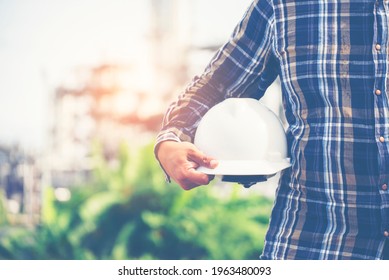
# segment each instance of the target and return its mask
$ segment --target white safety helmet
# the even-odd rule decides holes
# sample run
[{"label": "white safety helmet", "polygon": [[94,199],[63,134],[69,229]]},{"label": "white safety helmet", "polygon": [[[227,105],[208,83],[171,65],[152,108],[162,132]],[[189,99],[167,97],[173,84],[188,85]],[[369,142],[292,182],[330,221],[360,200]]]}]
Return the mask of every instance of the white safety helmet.
[{"label": "white safety helmet", "polygon": [[203,117],[199,124],[195,136],[194,143],[197,148],[206,154],[218,160],[219,164],[216,168],[212,169],[204,167],[199,167],[198,171],[211,175],[221,175],[227,181],[239,182],[248,187],[257,182],[264,181],[278,172],[290,166],[290,161],[287,157],[287,142],[284,129],[278,117],[269,109],[257,100],[250,98],[229,98],[211,108]]}]

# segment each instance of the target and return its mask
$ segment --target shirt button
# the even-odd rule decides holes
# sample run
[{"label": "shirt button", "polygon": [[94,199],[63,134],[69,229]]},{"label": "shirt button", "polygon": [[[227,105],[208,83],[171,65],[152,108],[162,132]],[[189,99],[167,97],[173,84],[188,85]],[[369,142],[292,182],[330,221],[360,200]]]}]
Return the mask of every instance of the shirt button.
[{"label": "shirt button", "polygon": [[381,143],[385,142],[385,139],[382,135],[380,138],[379,136],[379,140]]},{"label": "shirt button", "polygon": [[381,95],[382,91],[381,93],[381,90],[377,89],[375,92],[376,95]]},{"label": "shirt button", "polygon": [[375,47],[375,48],[377,51],[381,50],[381,45],[380,44],[376,44]]},{"label": "shirt button", "polygon": [[387,184],[383,184],[381,187],[382,190],[385,191],[389,188],[388,187]]},{"label": "shirt button", "polygon": [[384,231],[384,235],[385,237],[389,237],[389,232],[388,231]]}]

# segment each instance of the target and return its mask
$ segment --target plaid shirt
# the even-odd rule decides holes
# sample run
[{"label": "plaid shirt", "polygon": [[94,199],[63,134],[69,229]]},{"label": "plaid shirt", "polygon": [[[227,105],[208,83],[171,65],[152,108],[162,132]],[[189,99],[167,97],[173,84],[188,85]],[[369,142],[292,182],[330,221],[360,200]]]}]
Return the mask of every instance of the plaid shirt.
[{"label": "plaid shirt", "polygon": [[192,141],[199,121],[208,109],[224,99],[231,97],[244,97],[261,98],[268,86],[279,76],[282,84],[283,105],[289,126],[287,135],[292,167],[282,173],[266,237],[262,259],[380,259],[389,233],[389,132],[388,90],[389,0],[330,0],[326,1],[258,0],[253,2],[235,29],[230,39],[215,55],[201,76],[194,78],[185,91],[169,109],[165,116],[163,128],[158,137],[158,142],[168,139]]}]

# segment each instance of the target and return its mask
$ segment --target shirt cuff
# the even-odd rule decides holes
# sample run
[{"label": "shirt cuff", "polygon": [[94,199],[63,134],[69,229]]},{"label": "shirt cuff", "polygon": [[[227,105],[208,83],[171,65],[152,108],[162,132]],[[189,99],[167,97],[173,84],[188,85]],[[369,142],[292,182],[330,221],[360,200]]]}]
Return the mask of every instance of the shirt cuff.
[{"label": "shirt cuff", "polygon": [[163,133],[160,133],[157,137],[156,143],[154,147],[154,153],[155,157],[159,163],[161,168],[165,174],[165,178],[166,182],[171,183],[171,179],[170,177],[165,170],[159,160],[157,156],[157,152],[160,144],[165,141],[172,141],[181,142],[180,138],[175,134],[172,132],[167,132]]}]

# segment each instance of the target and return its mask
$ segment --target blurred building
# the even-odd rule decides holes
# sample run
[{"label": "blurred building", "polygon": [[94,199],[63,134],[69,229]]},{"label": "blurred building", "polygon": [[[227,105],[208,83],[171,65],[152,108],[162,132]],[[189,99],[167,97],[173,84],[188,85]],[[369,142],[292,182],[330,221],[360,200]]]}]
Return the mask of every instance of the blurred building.
[{"label": "blurred building", "polygon": [[94,167],[93,158],[93,143],[97,142],[102,145],[103,152],[106,160],[114,160],[117,154],[120,143],[124,142],[132,146],[147,143],[153,140],[162,123],[163,114],[172,99],[188,80],[188,63],[190,19],[186,18],[190,11],[190,1],[166,0],[150,0],[150,30],[147,32],[143,50],[147,55],[141,60],[126,64],[110,63],[110,62],[92,67],[80,67],[70,74],[71,78],[55,89],[52,104],[53,117],[50,146],[48,150],[47,170],[50,175],[50,182],[56,188],[69,186],[84,182],[88,179]]},{"label": "blurred building", "polygon": [[187,81],[187,58],[190,21],[187,17],[190,11],[190,1],[168,0],[150,0],[149,14],[145,15],[145,20],[151,23],[143,42],[135,42],[141,44],[144,53],[139,55],[142,59],[121,63],[108,61],[99,65],[77,67],[69,74],[69,78],[54,89],[51,95],[50,106],[51,113],[48,117],[51,123],[49,138],[44,157],[25,154],[13,148],[0,147],[0,188],[6,195],[6,207],[9,213],[17,215],[24,224],[37,224],[39,218],[42,186],[51,186],[60,189],[80,184],[88,180],[94,167],[93,156],[93,143],[101,143],[104,156],[108,161],[115,160],[120,143],[124,142],[131,146],[141,145],[154,139],[156,131],[160,129],[163,113],[172,99]]},{"label": "blurred building", "polygon": [[133,67],[126,65],[103,64],[92,68],[80,68],[74,73],[76,82],[72,85],[60,86],[56,89],[52,103],[54,116],[53,121],[53,128],[51,132],[51,142],[48,153],[49,157],[49,171],[52,185],[56,187],[66,187],[84,182],[88,179],[91,171],[94,167],[93,160],[93,143],[101,145],[106,160],[110,161],[116,158],[119,146],[123,142],[133,145],[137,145],[148,139],[151,131],[155,131],[160,124],[162,116],[159,112],[147,114],[142,113],[146,94],[132,86],[134,82]]}]

